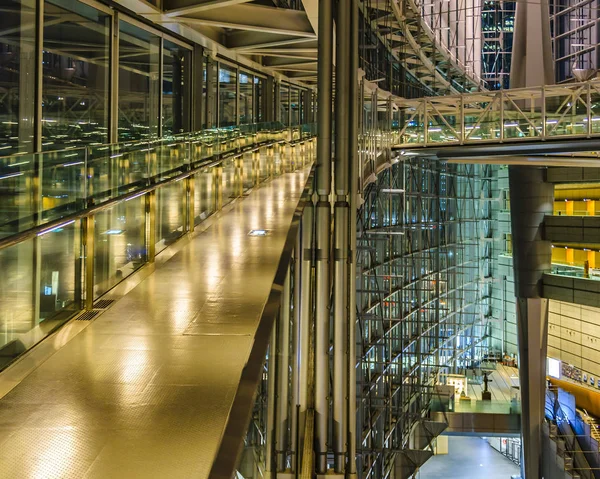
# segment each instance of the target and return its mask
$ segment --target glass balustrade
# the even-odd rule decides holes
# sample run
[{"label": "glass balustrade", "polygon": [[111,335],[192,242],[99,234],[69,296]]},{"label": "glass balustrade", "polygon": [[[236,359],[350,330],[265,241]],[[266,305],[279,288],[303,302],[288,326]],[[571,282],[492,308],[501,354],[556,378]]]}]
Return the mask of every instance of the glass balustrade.
[{"label": "glass balustrade", "polygon": [[276,163],[293,164],[297,167],[310,163],[316,150],[313,142],[306,142],[303,150],[308,157],[294,163],[287,158],[292,149],[283,147],[289,141],[311,138],[316,131],[314,125],[303,125],[292,130],[276,122],[206,130],[141,141],[83,147],[33,154],[29,153],[0,158],[0,272],[0,370],[80,311],[93,307],[93,302],[145,264],[208,217],[258,183],[284,172]]}]

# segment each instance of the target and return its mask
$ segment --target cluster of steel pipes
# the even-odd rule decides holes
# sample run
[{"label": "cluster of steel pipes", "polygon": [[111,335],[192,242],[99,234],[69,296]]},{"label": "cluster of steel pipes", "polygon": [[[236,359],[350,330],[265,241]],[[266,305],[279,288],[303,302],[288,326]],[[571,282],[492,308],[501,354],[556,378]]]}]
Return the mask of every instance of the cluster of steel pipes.
[{"label": "cluster of steel pipes", "polygon": [[[359,185],[358,144],[358,0],[339,0],[335,10],[336,56],[333,62],[334,0],[321,0],[319,4],[318,141],[313,195],[305,206],[293,259],[284,287],[281,311],[272,334],[271,351],[268,363],[267,468],[271,477],[304,477],[309,468],[318,474],[356,476],[356,363],[355,340],[356,308],[356,221]],[[335,63],[335,103],[333,103],[333,67]],[[335,132],[333,128],[332,105],[335,111]]]}]

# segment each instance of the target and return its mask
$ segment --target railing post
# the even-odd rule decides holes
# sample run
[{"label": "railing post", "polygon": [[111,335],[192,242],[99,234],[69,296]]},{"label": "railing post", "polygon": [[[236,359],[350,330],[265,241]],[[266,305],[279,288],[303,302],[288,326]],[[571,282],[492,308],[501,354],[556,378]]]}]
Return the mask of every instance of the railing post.
[{"label": "railing post", "polygon": [[195,226],[195,176],[191,175],[185,179],[186,198],[187,206],[187,231],[190,233],[194,232]]},{"label": "railing post", "polygon": [[260,182],[260,149],[257,149],[252,151],[252,164],[253,182],[254,186],[258,186]]},{"label": "railing post", "polygon": [[146,228],[147,254],[147,263],[154,263],[156,252],[156,190],[153,190],[145,195]]},{"label": "railing post", "polygon": [[222,190],[223,190],[222,183],[222,172],[223,168],[221,164],[214,167],[213,172],[213,190],[215,194],[215,211],[219,211],[223,205]]},{"label": "railing post", "polygon": [[94,248],[95,230],[94,215],[89,215],[83,221],[83,235],[85,266],[84,286],[85,296],[84,308],[89,311],[93,309],[94,295]]},{"label": "railing post", "polygon": [[243,174],[243,155],[240,155],[234,158],[235,175],[234,173],[234,193],[237,198],[243,196],[244,179]]}]

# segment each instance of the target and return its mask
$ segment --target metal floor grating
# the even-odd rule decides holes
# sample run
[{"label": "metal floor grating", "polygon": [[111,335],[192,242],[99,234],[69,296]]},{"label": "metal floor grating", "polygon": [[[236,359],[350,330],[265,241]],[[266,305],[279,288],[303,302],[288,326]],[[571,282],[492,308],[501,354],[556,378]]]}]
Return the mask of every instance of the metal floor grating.
[{"label": "metal floor grating", "polygon": [[114,300],[106,299],[102,299],[97,301],[94,303],[94,309],[98,309],[102,310],[107,309],[115,302]]},{"label": "metal floor grating", "polygon": [[101,311],[87,311],[83,313],[83,314],[76,318],[76,320],[81,321],[87,321],[91,320],[97,316],[100,312]]}]

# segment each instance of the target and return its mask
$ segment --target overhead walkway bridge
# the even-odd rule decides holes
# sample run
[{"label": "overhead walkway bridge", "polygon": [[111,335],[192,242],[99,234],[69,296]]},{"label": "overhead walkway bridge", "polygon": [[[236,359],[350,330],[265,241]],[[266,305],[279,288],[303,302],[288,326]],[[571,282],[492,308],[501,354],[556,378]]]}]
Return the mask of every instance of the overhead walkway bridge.
[{"label": "overhead walkway bridge", "polygon": [[[487,159],[488,163],[511,163],[510,159],[499,160],[497,156],[518,155],[565,154],[596,151],[600,146],[600,81],[592,80],[587,82],[464,94],[395,101],[403,127],[393,133],[394,148],[405,152],[455,161],[465,158],[470,162]],[[568,166],[578,166],[576,159],[569,161]],[[551,164],[551,159],[545,159],[543,165]],[[598,166],[587,163],[579,166]],[[557,160],[554,164],[562,164]]]}]

